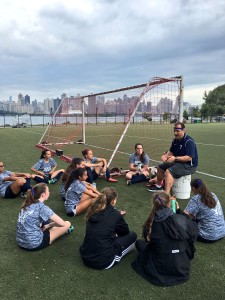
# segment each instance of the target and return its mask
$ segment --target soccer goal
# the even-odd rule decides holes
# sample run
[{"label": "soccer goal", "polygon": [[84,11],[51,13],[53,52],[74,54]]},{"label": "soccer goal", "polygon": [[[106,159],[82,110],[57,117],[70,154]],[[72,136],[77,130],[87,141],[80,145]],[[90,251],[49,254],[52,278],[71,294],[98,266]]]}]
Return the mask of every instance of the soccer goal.
[{"label": "soccer goal", "polygon": [[103,157],[107,159],[109,167],[119,167],[124,169],[128,169],[128,160],[129,156],[134,150],[134,146],[137,142],[143,144],[145,153],[149,155],[151,159],[151,165],[157,164],[163,152],[169,148],[173,134],[173,123],[183,119],[183,85],[182,76],[167,78],[155,77],[147,83],[118,89],[110,91],[63,99],[49,126],[42,137],[38,145],[41,148],[46,147],[54,152],[60,148],[63,153],[66,160],[70,160],[74,156],[81,157],[81,151],[84,149],[91,149],[96,157]]}]

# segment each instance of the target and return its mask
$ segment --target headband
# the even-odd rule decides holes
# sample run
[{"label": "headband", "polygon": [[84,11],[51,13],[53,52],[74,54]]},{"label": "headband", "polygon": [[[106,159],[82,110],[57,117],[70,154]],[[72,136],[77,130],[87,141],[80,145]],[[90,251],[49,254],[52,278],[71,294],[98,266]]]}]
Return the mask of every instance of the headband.
[{"label": "headband", "polygon": [[158,194],[156,198],[158,200],[159,200],[160,203],[164,206],[166,206],[162,199]]},{"label": "headband", "polygon": [[174,130],[178,130],[183,131],[185,129],[181,128],[174,127]]},{"label": "headband", "polygon": [[202,186],[202,180],[201,179],[197,179],[198,187]]}]

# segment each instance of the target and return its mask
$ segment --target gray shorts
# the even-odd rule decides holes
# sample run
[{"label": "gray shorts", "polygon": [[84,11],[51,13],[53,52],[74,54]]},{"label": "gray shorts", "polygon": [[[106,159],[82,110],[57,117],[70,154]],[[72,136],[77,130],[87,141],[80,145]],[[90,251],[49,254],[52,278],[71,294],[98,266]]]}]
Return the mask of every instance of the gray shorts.
[{"label": "gray shorts", "polygon": [[168,163],[166,162],[164,163],[163,163],[158,166],[161,170],[165,171],[168,169],[171,174],[173,178],[179,178],[183,176],[190,175],[195,173],[197,168],[189,165],[190,164],[177,162],[172,163]]}]

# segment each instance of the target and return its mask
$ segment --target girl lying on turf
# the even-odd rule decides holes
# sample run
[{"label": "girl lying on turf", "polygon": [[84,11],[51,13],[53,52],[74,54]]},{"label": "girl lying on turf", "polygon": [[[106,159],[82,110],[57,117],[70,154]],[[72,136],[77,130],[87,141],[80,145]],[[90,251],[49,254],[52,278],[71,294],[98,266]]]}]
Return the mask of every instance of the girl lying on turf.
[{"label": "girl lying on turf", "polygon": [[67,168],[63,174],[61,179],[62,181],[62,183],[60,189],[60,193],[63,201],[65,201],[65,184],[71,172],[77,168],[85,168],[85,164],[83,159],[82,158],[78,158],[74,157]]},{"label": "girl lying on turf", "polygon": [[35,181],[39,183],[41,182],[48,183],[55,183],[62,175],[64,171],[64,169],[56,170],[57,165],[54,159],[52,158],[51,157],[51,151],[47,150],[43,150],[39,161],[30,169],[37,174],[33,179]]},{"label": "girl lying on turf", "polygon": [[191,181],[192,193],[193,191],[194,195],[190,200],[186,207],[184,211],[190,217],[196,220],[198,225],[199,231],[198,240],[202,242],[206,242],[211,243],[221,239],[225,236],[225,224],[223,212],[221,205],[219,200],[215,194],[210,192],[206,186],[201,179],[195,179]]},{"label": "girl lying on turf", "polygon": [[189,278],[190,260],[193,259],[195,250],[194,243],[198,234],[198,228],[196,223],[186,216],[179,214],[174,214],[170,207],[170,196],[164,192],[159,192],[154,194],[153,199],[153,207],[146,221],[143,226],[143,235],[144,241],[140,240],[136,241],[136,247],[140,252],[138,257],[132,265],[135,271],[144,278],[153,284],[161,286],[170,286],[180,284],[186,282]]},{"label": "girl lying on turf", "polygon": [[[57,215],[47,206],[43,203],[49,198],[49,190],[48,186],[44,183],[40,183],[35,185],[32,189],[27,192],[27,196],[25,202],[24,202],[20,211],[17,226],[16,235],[16,239],[17,243],[21,248],[32,251],[33,250],[39,250],[44,248],[50,245],[54,241],[58,238],[66,233],[70,233],[74,228],[69,226],[71,226],[70,222],[63,220]],[[49,223],[49,218],[53,222]]]},{"label": "girl lying on turf", "polygon": [[99,194],[99,193],[96,188],[91,185],[91,184],[86,182],[87,178],[87,172],[85,168],[77,168],[71,172],[66,182],[65,187],[65,209],[68,216],[72,217],[81,213],[89,207]]},{"label": "girl lying on turf", "polygon": [[117,201],[117,193],[115,189],[111,188],[104,188],[98,197],[89,208],[86,217],[87,222],[85,238],[80,249],[81,256],[85,265],[95,269],[108,269],[120,262],[121,258],[133,249],[137,237],[136,233],[129,231],[128,226],[123,217],[114,207]]}]

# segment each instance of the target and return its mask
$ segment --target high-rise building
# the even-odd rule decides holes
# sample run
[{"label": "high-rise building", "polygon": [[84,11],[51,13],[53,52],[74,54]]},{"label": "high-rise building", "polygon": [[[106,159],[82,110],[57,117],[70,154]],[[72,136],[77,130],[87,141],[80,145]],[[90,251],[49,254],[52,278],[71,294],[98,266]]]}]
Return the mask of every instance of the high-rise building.
[{"label": "high-rise building", "polygon": [[30,103],[30,96],[28,95],[27,94],[24,98],[25,105],[29,105]]},{"label": "high-rise building", "polygon": [[20,92],[18,95],[18,103],[17,101],[18,105],[23,105],[23,96]]},{"label": "high-rise building", "polygon": [[93,114],[97,112],[95,111],[99,109],[98,108],[96,104],[96,96],[89,96],[88,99],[88,114]]}]

